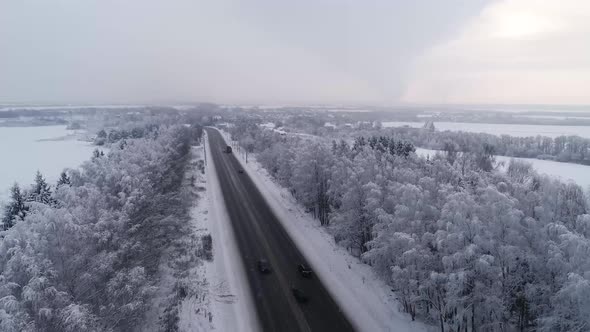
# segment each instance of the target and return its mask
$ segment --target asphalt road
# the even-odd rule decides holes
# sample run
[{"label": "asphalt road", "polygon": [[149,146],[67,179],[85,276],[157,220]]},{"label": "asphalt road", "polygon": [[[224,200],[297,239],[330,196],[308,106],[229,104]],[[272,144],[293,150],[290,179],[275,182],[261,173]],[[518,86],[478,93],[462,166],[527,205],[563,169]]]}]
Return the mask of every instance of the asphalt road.
[{"label": "asphalt road", "polygon": [[[239,173],[240,165],[233,153],[224,153],[226,145],[218,130],[208,128],[207,132],[212,155],[207,157],[212,159],[216,168],[224,199],[247,275],[247,279],[253,295],[260,324],[264,331],[336,331],[341,332],[355,330],[315,274],[311,279],[302,278],[297,269],[297,265],[302,262],[309,266],[272,211],[247,173]],[[294,286],[302,291],[310,298],[308,303],[298,303],[290,290]],[[269,260],[272,270],[271,274],[263,274],[258,271],[257,263],[260,258]]]}]

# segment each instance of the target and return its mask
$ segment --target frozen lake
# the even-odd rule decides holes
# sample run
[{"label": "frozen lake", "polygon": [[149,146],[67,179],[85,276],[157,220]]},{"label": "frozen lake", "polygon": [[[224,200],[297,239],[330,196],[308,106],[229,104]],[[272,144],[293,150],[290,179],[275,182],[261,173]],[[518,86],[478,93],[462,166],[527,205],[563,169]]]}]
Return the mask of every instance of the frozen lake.
[{"label": "frozen lake", "polygon": [[51,185],[54,185],[63,169],[69,167],[73,168],[78,166],[84,161],[90,159],[91,154],[95,147],[88,142],[79,141],[71,137],[67,139],[55,140],[50,139],[63,138],[74,133],[63,126],[43,126],[41,127],[0,127],[0,150],[2,157],[0,164],[0,202],[5,200],[8,196],[8,190],[13,183],[17,182],[22,186],[28,187],[33,181],[37,170],[41,171]]},{"label": "frozen lake", "polygon": [[[496,156],[496,161],[505,161],[507,166],[510,159],[514,159],[521,160],[532,163],[535,170],[540,173],[559,178],[562,180],[567,181],[571,180],[581,186],[585,191],[590,191],[590,166],[568,163],[564,163],[546,160],[527,158],[520,158],[501,156]],[[433,155],[438,151],[427,149],[417,148],[416,153],[422,156]]]},{"label": "frozen lake", "polygon": [[[454,122],[436,122],[435,120],[434,124],[437,130],[442,131],[459,131],[481,133],[486,133],[496,135],[500,135],[504,134],[513,136],[524,137],[542,135],[540,136],[557,137],[563,135],[575,135],[583,137],[590,138],[590,127],[586,126],[570,126],[546,125],[503,124],[470,123]],[[382,127],[398,127],[407,126],[417,128],[423,127],[425,122],[382,122]]]}]

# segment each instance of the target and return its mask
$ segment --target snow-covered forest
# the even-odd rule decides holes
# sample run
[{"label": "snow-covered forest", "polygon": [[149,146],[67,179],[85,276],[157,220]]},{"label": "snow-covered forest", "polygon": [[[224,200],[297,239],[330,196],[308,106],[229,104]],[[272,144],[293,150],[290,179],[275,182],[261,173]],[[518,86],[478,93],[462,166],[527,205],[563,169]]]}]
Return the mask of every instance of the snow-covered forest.
[{"label": "snow-covered forest", "polygon": [[[141,135],[113,141],[109,151],[96,150],[93,156],[78,169],[65,171],[56,184],[47,183],[39,172],[32,188],[14,186],[2,216],[2,230],[0,234],[0,331],[130,331],[137,327],[145,312],[151,308],[158,281],[158,269],[165,251],[170,251],[179,240],[187,234],[190,199],[182,185],[188,163],[191,140],[198,139],[201,131],[184,126],[160,125]],[[196,257],[185,247],[175,255],[181,265]],[[163,321],[164,326],[176,323]]]},{"label": "snow-covered forest", "polygon": [[590,139],[578,136],[561,136],[551,137],[540,134],[524,137],[478,132],[469,132],[454,130],[438,130],[436,122],[425,121],[422,128],[402,126],[394,127],[383,127],[380,121],[363,121],[351,122],[351,118],[341,117],[319,117],[303,116],[299,114],[277,122],[284,130],[304,133],[321,136],[331,139],[335,137],[340,138],[348,138],[360,136],[389,136],[402,138],[410,141],[418,147],[436,150],[451,149],[455,151],[476,152],[485,144],[492,146],[496,155],[525,158],[532,158],[588,165],[590,161]]},{"label": "snow-covered forest", "polygon": [[553,138],[540,135],[527,137],[517,137],[506,135],[499,136],[490,134],[446,131],[436,131],[436,123],[431,123],[429,128],[388,128],[383,130],[387,135],[400,136],[410,140],[420,147],[438,150],[446,150],[474,152],[479,148],[486,144],[493,147],[495,154],[512,157],[533,158],[590,165],[590,139],[577,136],[560,136]]},{"label": "snow-covered forest", "polygon": [[230,126],[230,133],[248,152],[257,154],[257,159],[280,184],[290,190],[294,197],[328,229],[339,243],[372,267],[387,282],[398,297],[400,305],[413,319],[422,320],[439,327],[440,331],[587,331],[590,327],[590,220],[587,197],[579,186],[537,174],[528,163],[512,161],[505,172],[496,171],[493,148],[476,142],[468,152],[450,150],[429,160],[412,153],[414,146],[400,136],[357,136],[356,141],[331,140],[329,134],[318,136],[287,135],[260,127],[253,121],[242,119]]}]

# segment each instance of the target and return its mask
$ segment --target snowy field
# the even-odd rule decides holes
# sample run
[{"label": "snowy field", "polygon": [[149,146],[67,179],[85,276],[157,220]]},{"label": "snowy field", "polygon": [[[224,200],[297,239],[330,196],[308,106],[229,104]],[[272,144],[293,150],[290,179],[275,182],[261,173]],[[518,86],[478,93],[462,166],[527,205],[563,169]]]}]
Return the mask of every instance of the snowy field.
[{"label": "snowy field", "polygon": [[146,105],[121,105],[113,104],[111,105],[0,105],[0,111],[8,111],[31,110],[64,110],[93,109],[108,109],[112,108],[115,109],[138,108],[142,108]]},{"label": "snowy field", "polygon": [[[504,161],[506,165],[509,163],[510,159],[522,160],[531,163],[536,171],[540,173],[559,178],[565,181],[572,181],[576,183],[586,190],[590,190],[590,166],[569,163],[565,163],[553,161],[528,158],[520,158],[501,156],[496,156],[496,161]],[[416,153],[423,156],[433,155],[438,151],[429,149],[417,148]]]},{"label": "snowy field", "polygon": [[74,131],[66,130],[66,126],[44,126],[40,127],[0,127],[0,150],[2,154],[2,161],[0,165],[0,202],[5,200],[8,195],[8,190],[13,183],[17,182],[21,185],[27,186],[34,181],[35,172],[39,170],[47,179],[50,184],[54,184],[63,169],[67,167],[76,167],[84,161],[89,159],[94,148],[90,143],[76,140],[72,135]]},{"label": "snowy field", "polygon": [[514,117],[520,118],[541,119],[560,120],[573,119],[590,120],[590,117],[586,116],[568,116],[548,115],[518,115]]},{"label": "snowy field", "polygon": [[[590,127],[586,126],[570,126],[548,125],[534,125],[512,124],[497,124],[475,123],[449,122],[434,122],[436,129],[440,131],[459,131],[481,133],[486,133],[496,135],[508,135],[520,137],[536,136],[538,135],[552,137],[552,138],[564,135],[575,135],[587,138],[590,138]],[[407,126],[416,128],[420,128],[424,126],[424,122],[382,122],[383,128],[392,127],[400,127]]]}]

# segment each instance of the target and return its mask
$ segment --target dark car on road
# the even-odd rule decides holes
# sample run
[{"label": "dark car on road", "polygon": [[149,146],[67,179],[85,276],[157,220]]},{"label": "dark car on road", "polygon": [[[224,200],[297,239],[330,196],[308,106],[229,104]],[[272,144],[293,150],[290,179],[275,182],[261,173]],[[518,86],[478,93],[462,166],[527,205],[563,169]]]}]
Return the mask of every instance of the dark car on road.
[{"label": "dark car on road", "polygon": [[238,173],[242,174],[243,172],[244,174],[244,170],[240,168],[239,170],[238,168]]},{"label": "dark car on road", "polygon": [[299,273],[304,277],[307,278],[311,278],[312,274],[312,270],[307,266],[304,264],[299,264],[297,268],[298,268]]},{"label": "dark car on road", "polygon": [[293,287],[292,286],[292,291],[293,295],[297,301],[301,303],[305,303],[309,301],[309,297],[301,290],[297,288]]},{"label": "dark car on road", "polygon": [[259,272],[264,273],[262,274],[267,274],[271,272],[270,264],[269,264],[268,260],[264,259],[259,259],[257,264]]}]

